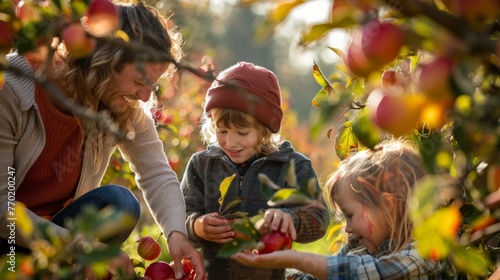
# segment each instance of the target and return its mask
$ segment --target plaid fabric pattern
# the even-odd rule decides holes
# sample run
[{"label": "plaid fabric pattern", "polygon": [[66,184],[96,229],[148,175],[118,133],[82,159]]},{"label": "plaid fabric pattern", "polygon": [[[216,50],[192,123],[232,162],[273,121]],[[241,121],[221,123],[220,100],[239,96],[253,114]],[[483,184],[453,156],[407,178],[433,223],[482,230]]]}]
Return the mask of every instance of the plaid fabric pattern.
[{"label": "plaid fabric pattern", "polygon": [[[369,255],[365,248],[359,247],[355,248],[345,245],[338,255],[327,257],[327,266],[328,280],[363,280],[367,279],[371,280],[380,279],[409,279],[422,280],[441,279],[439,264],[422,258],[417,251],[415,242],[409,244],[404,250],[394,253],[389,253],[388,248],[388,242],[384,242],[381,246],[379,252],[375,255]],[[316,280],[317,278],[296,270],[287,270],[287,280]]]}]

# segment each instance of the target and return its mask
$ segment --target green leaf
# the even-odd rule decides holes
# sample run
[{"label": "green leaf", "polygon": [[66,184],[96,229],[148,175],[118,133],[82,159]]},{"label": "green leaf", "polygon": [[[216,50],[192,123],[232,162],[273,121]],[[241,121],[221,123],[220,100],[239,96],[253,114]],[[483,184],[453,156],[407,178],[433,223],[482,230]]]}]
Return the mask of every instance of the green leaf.
[{"label": "green leaf", "polygon": [[219,257],[224,258],[228,258],[236,253],[249,249],[253,249],[257,247],[258,242],[254,240],[250,240],[239,238],[234,238],[234,239],[224,244],[219,251],[217,255]]},{"label": "green leaf", "polygon": [[362,110],[353,121],[352,127],[352,131],[358,139],[361,144],[371,149],[373,149],[376,145],[380,143],[382,139],[379,131],[378,131],[376,126],[374,126],[372,122],[368,120],[365,107]]},{"label": "green leaf", "polygon": [[341,58],[344,58],[344,52],[340,49],[332,47],[327,47],[331,50]]},{"label": "green leaf", "polygon": [[316,108],[322,108],[321,105],[322,104],[321,100],[323,100],[327,98],[332,92],[332,87],[328,86],[324,87],[322,87],[320,91],[316,94],[311,102],[311,105]]},{"label": "green leaf", "polygon": [[244,199],[240,197],[236,197],[226,205],[224,209],[219,213],[219,215],[223,215],[229,210],[243,201],[244,201]]},{"label": "green leaf", "polygon": [[358,140],[357,136],[353,133],[352,128],[352,121],[347,121],[340,127],[339,127],[335,142],[335,148],[337,156],[341,159],[344,159],[350,156],[352,151],[358,149]]},{"label": "green leaf", "polygon": [[266,198],[269,199],[271,198],[276,191],[280,189],[280,187],[273,182],[266,174],[260,173],[258,175],[259,180],[261,183],[261,191]]},{"label": "green leaf", "polygon": [[331,84],[330,83],[323,73],[316,61],[313,61],[313,66],[312,70],[313,76],[317,83],[323,87],[330,86],[331,88]]},{"label": "green leaf", "polygon": [[113,244],[115,245],[111,245],[101,248],[95,248],[89,252],[87,253],[79,253],[75,254],[75,259],[79,262],[83,263],[84,264],[89,264],[97,262],[105,261],[110,260],[118,256],[121,250],[119,244]]},{"label": "green leaf", "polygon": [[334,25],[330,23],[320,23],[322,24],[317,24],[310,26],[308,30],[302,34],[301,40],[301,44],[308,44],[312,42],[316,41],[324,37],[331,31],[335,28],[335,25]]},{"label": "green leaf", "polygon": [[296,189],[285,188],[277,191],[271,198],[268,202],[268,205],[272,207],[277,206],[279,206],[289,204],[307,204],[311,202],[312,200],[307,194],[300,190]]},{"label": "green leaf", "polygon": [[257,229],[255,228],[254,224],[251,219],[253,218],[246,217],[242,217],[242,218],[234,222],[231,226],[232,229],[245,235],[249,236],[249,238],[255,240],[259,240],[261,236]]},{"label": "green leaf", "polygon": [[297,185],[296,173],[295,168],[295,163],[294,159],[291,159],[288,164],[286,170],[285,177],[285,181],[291,186],[292,186],[296,187]]},{"label": "green leaf", "polygon": [[421,135],[416,139],[419,147],[419,152],[426,168],[429,173],[434,174],[436,173],[436,158],[438,154],[441,150],[441,148],[444,144],[441,136],[441,133],[437,132],[433,132],[427,135]]},{"label": "green leaf", "polygon": [[470,248],[465,248],[457,246],[453,251],[450,257],[452,261],[459,270],[463,272],[477,276],[487,276],[488,268],[491,264],[491,262],[487,256],[483,253],[477,250]]},{"label": "green leaf", "polygon": [[308,180],[306,180],[300,190],[301,191],[306,194],[312,199],[314,199],[315,198],[317,193],[318,193],[318,184],[317,179],[313,177]]},{"label": "green leaf", "polygon": [[234,219],[241,218],[248,216],[248,212],[236,211],[237,212],[233,212],[223,215],[223,217],[230,220]]}]

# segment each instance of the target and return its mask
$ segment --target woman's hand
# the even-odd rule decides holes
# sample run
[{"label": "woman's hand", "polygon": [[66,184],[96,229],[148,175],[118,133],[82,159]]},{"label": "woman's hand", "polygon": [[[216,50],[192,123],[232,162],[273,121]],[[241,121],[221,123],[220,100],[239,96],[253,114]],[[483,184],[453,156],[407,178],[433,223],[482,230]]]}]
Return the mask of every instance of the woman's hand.
[{"label": "woman's hand", "polygon": [[189,242],[186,235],[180,232],[175,231],[170,234],[168,238],[168,248],[174,264],[173,268],[177,279],[183,279],[183,265],[181,261],[184,258],[189,259],[191,263],[194,267],[195,273],[195,280],[204,280],[208,279],[208,277],[203,264],[203,258],[199,251],[196,250]]},{"label": "woman's hand", "polygon": [[230,225],[231,221],[223,218],[219,218],[217,213],[211,213],[203,215],[197,218],[194,224],[194,230],[197,236],[204,239],[208,241],[219,243],[225,243],[232,240],[235,235],[234,231],[231,229]]}]

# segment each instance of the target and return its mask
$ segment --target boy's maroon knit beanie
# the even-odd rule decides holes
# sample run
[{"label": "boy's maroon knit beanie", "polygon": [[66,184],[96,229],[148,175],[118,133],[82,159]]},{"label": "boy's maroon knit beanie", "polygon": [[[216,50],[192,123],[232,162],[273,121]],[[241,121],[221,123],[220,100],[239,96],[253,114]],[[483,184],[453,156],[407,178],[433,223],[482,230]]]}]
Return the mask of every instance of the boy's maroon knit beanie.
[{"label": "boy's maroon knit beanie", "polygon": [[230,67],[220,73],[207,91],[204,110],[207,115],[210,115],[210,110],[214,108],[229,108],[244,112],[254,117],[275,133],[280,131],[283,114],[281,106],[281,95],[278,80],[274,73],[267,69],[247,62],[238,62],[237,64]]}]

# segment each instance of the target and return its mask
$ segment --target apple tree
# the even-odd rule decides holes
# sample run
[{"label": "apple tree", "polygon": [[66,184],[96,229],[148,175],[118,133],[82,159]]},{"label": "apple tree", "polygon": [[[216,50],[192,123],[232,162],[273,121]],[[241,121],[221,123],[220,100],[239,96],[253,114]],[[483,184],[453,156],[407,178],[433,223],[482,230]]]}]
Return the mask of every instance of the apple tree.
[{"label": "apple tree", "polygon": [[[499,15],[500,2],[496,0],[469,1],[465,0],[333,0],[328,20],[319,24],[310,24],[301,34],[301,42],[304,46],[322,41],[332,30],[344,30],[350,37],[346,49],[329,47],[338,62],[331,65],[319,65],[312,61],[311,69],[319,90],[311,101],[316,110],[311,120],[310,134],[317,139],[326,130],[326,137],[334,141],[336,153],[341,160],[360,149],[375,149],[378,143],[389,137],[403,137],[411,139],[417,144],[429,175],[419,185],[410,204],[416,227],[414,234],[419,243],[419,251],[424,257],[443,261],[443,275],[447,277],[454,266],[463,274],[472,277],[486,277],[495,270],[494,260],[499,247],[495,237],[500,229],[499,217],[500,157],[500,92],[498,82],[500,71]],[[305,0],[273,1],[266,19],[256,31],[262,36],[270,34],[295,9],[300,9]],[[247,5],[257,5],[268,1],[239,1]]]}]

